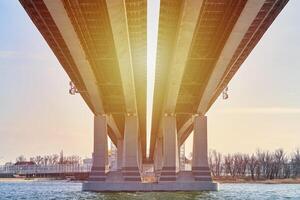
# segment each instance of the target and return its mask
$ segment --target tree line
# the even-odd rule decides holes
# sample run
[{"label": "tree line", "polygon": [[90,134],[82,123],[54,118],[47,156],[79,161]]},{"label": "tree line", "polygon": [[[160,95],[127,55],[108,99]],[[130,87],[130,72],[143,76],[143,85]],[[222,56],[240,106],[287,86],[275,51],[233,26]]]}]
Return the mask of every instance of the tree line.
[{"label": "tree line", "polygon": [[16,162],[20,162],[29,161],[33,162],[37,165],[42,165],[44,166],[62,164],[79,164],[83,161],[82,160],[79,156],[75,155],[68,156],[64,156],[63,152],[61,152],[60,155],[56,154],[49,155],[45,155],[43,156],[39,155],[32,157],[28,158],[30,159],[28,161],[25,156],[21,155],[16,158]]},{"label": "tree line", "polygon": [[250,154],[237,153],[231,154],[223,154],[214,150],[209,151],[208,159],[209,165],[211,170],[212,176],[216,177],[227,176],[232,177],[249,178],[249,176],[252,180],[267,179],[272,179],[289,178],[300,177],[300,149],[298,149],[293,153],[288,155],[283,149],[278,149],[272,152],[257,150],[256,153]]}]

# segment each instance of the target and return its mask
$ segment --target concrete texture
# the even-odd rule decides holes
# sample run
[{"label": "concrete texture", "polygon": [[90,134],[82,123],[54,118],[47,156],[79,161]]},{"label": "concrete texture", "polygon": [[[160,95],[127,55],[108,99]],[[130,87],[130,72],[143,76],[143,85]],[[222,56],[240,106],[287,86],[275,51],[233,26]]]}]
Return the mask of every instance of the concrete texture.
[{"label": "concrete texture", "polygon": [[193,147],[193,151],[192,168],[193,174],[195,178],[195,180],[200,181],[210,181],[211,179],[211,175],[208,163],[207,142],[207,117],[205,116],[196,116],[194,119],[194,128]]},{"label": "concrete texture", "polygon": [[137,116],[126,116],[125,119],[125,130],[124,134],[123,155],[123,162],[122,171],[124,179],[124,180],[131,181],[141,181],[140,176],[139,163],[140,161],[138,152],[140,148],[138,134],[138,120]]},{"label": "concrete texture", "polygon": [[177,181],[169,181],[148,183],[136,182],[131,182],[125,181],[122,177],[122,171],[117,171],[115,172],[110,172],[106,174],[107,177],[105,181],[87,181],[83,183],[82,190],[84,191],[107,192],[136,192],[141,191],[145,192],[164,191],[217,191],[219,187],[219,184],[211,181],[195,181],[194,177],[191,171],[182,171],[178,173]]},{"label": "concrete texture", "polygon": [[156,144],[155,152],[154,157],[154,170],[157,178],[158,176],[159,178],[162,169],[162,165],[163,151],[162,153],[163,149],[163,145],[162,138],[158,138]]},{"label": "concrete texture", "polygon": [[177,173],[179,169],[179,162],[178,147],[177,134],[176,121],[176,117],[174,116],[164,116],[163,121],[163,165],[160,176],[159,181],[175,181],[177,176]]},{"label": "concrete texture", "polygon": [[122,169],[123,161],[123,141],[122,139],[118,139],[117,142],[117,169],[120,170]]},{"label": "concrete texture", "polygon": [[130,182],[121,182],[111,183],[107,182],[87,181],[89,182],[84,182],[83,185],[82,189],[83,191],[106,192],[136,192],[140,191],[147,192],[164,191],[168,192],[173,191],[218,191],[219,187],[219,185],[220,184],[209,181],[179,182],[166,182],[152,183]]},{"label": "concrete texture", "polygon": [[108,161],[107,142],[107,125],[106,116],[100,115],[98,116],[94,116],[94,146],[93,159],[93,163],[89,179],[91,180],[100,181],[104,181],[106,176],[105,175],[106,165]]}]

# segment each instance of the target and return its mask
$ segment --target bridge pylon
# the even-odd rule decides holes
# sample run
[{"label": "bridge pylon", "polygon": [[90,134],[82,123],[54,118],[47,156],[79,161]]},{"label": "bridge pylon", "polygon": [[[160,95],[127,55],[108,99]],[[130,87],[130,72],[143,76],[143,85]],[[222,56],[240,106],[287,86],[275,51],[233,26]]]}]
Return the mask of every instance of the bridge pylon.
[{"label": "bridge pylon", "polygon": [[157,134],[162,137],[157,138],[155,147],[154,158],[154,167],[157,180],[157,184],[166,190],[205,190],[205,188],[209,190],[217,190],[218,184],[212,181],[211,174],[208,163],[207,138],[207,117],[202,115],[195,115],[193,118],[193,132],[194,130],[193,144],[192,171],[186,171],[179,168],[179,156],[180,142],[179,144],[176,123],[176,115],[164,115],[162,122],[163,126],[161,134]]}]

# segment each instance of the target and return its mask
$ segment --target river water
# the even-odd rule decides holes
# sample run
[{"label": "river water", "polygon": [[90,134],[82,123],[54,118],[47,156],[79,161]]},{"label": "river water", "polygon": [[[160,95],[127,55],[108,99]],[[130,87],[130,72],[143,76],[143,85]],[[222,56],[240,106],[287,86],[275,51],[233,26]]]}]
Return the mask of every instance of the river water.
[{"label": "river water", "polygon": [[105,200],[115,200],[120,199],[125,200],[133,199],[140,200],[144,199],[155,200],[169,200],[216,199],[220,200],[227,199],[245,199],[262,200],[266,199],[270,200],[279,199],[295,199],[300,200],[300,184],[280,184],[276,185],[260,184],[221,184],[219,192],[175,192],[145,193],[141,192],[133,193],[104,193],[82,192],[81,189],[81,183],[68,182],[64,181],[23,181],[21,182],[0,182],[0,200],[5,200],[9,199],[18,200],[52,200],[59,199],[68,200],[72,199]]}]

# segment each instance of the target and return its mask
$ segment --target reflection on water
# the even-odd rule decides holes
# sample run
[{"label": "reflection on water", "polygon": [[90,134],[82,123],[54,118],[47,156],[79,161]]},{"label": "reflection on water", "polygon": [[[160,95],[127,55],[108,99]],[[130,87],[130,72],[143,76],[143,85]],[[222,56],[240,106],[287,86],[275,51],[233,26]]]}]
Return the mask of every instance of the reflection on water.
[{"label": "reflection on water", "polygon": [[166,200],[180,200],[203,199],[253,199],[271,199],[269,200],[278,199],[300,199],[300,185],[292,184],[280,184],[276,185],[256,184],[220,184],[220,191],[216,192],[160,192],[142,193],[144,192],[130,193],[103,193],[81,192],[81,183],[77,183],[61,181],[28,181],[26,182],[0,182],[0,200],[13,199],[21,199],[30,200],[34,199],[38,200],[43,199],[51,200],[58,199],[69,199],[112,200],[123,199],[121,200],[133,199],[140,200],[142,199],[157,200],[161,199]]}]

